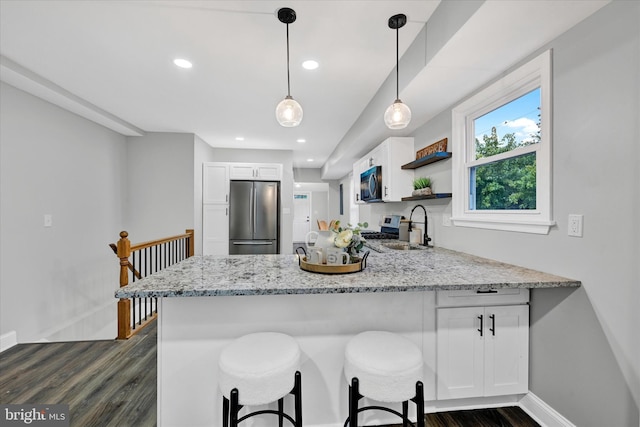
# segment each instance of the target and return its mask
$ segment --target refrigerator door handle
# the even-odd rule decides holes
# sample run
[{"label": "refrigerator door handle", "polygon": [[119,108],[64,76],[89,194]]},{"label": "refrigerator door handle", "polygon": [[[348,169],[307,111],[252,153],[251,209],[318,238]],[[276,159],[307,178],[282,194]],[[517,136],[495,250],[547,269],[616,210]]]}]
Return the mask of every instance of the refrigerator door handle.
[{"label": "refrigerator door handle", "polygon": [[257,227],[257,199],[258,197],[256,189],[254,183],[253,190],[253,204],[252,208],[253,216],[252,214],[253,220],[253,224],[252,224],[254,239]]},{"label": "refrigerator door handle", "polygon": [[232,242],[233,245],[272,245],[273,243],[272,241],[256,242],[236,241]]}]

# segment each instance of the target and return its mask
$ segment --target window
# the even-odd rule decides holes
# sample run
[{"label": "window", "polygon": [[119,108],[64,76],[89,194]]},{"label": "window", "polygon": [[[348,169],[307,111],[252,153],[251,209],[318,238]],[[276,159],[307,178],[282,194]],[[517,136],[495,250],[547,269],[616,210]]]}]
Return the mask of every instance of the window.
[{"label": "window", "polygon": [[553,224],[551,206],[551,52],[547,51],[479,92],[453,109],[452,123],[453,163],[453,220],[455,225],[471,227],[545,234]]}]

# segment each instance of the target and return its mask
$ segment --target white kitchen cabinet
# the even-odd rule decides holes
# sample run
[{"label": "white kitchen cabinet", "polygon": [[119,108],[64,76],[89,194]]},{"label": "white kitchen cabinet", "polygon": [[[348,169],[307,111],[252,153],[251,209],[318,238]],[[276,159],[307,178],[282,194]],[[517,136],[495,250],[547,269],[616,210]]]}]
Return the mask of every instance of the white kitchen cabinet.
[{"label": "white kitchen cabinet", "polygon": [[229,166],[227,163],[207,162],[203,164],[203,204],[228,204],[229,192]]},{"label": "white kitchen cabinet", "polygon": [[365,203],[360,200],[360,174],[373,166],[382,166],[382,200],[386,202],[400,202],[403,196],[407,194],[411,194],[414,174],[414,170],[405,170],[401,169],[402,165],[412,161],[415,157],[414,146],[414,139],[411,137],[392,137],[387,139],[356,162],[353,167],[353,173],[354,187],[356,190],[356,203]]},{"label": "white kitchen cabinet", "polygon": [[205,204],[203,207],[203,255],[228,255],[229,237],[229,221],[228,217],[229,209],[228,205],[222,204]]},{"label": "white kitchen cabinet", "polygon": [[414,139],[405,137],[394,137],[386,139],[379,147],[379,152],[377,156],[382,167],[382,178],[383,186],[382,191],[383,201],[388,202],[400,202],[405,195],[410,194],[413,188],[414,171],[401,169],[402,165],[415,159],[414,143]]},{"label": "white kitchen cabinet", "polygon": [[528,349],[529,327],[529,305],[523,304],[502,306],[450,307],[437,309],[437,400],[528,393]]},{"label": "white kitchen cabinet", "polygon": [[365,202],[361,200],[360,196],[361,180],[360,176],[362,172],[366,171],[369,167],[369,160],[364,158],[357,162],[353,164],[353,179],[354,199],[353,199],[356,204],[364,204]]},{"label": "white kitchen cabinet", "polygon": [[229,201],[229,193],[230,189],[229,182],[229,163],[207,162],[203,164],[203,220],[202,224],[203,230],[202,234],[203,250],[203,255],[228,255],[229,223],[228,217]]},{"label": "white kitchen cabinet", "polygon": [[258,163],[230,163],[230,180],[254,180],[277,181],[282,181],[283,169],[282,164]]}]

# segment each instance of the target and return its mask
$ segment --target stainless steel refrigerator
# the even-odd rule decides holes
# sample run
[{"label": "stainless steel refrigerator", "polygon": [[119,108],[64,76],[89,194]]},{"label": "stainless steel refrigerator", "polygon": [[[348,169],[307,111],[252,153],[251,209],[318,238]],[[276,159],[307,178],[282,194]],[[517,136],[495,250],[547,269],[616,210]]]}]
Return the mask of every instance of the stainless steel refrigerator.
[{"label": "stainless steel refrigerator", "polygon": [[261,181],[230,181],[229,218],[229,254],[280,254],[279,239],[279,228],[280,224],[279,213],[280,207],[279,182]]}]

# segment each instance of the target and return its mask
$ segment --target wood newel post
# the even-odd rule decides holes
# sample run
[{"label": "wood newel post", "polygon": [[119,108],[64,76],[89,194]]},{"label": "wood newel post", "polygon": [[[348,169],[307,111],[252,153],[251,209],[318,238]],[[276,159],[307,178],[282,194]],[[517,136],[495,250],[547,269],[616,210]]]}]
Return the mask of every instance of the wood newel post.
[{"label": "wood newel post", "polygon": [[194,239],[194,230],[192,229],[186,229],[186,234],[190,235],[189,239],[188,252],[188,257],[190,257],[194,256],[194,248],[195,244]]},{"label": "wood newel post", "polygon": [[[117,244],[117,255],[120,260],[120,288],[128,285],[129,272],[128,274],[130,250],[131,245],[128,236],[128,232],[122,231],[120,234],[120,239]],[[118,302],[118,339],[127,339],[131,334],[131,321],[130,317],[131,303],[130,299],[126,298],[121,298]]]},{"label": "wood newel post", "polygon": [[128,273],[130,252],[131,252],[130,248],[131,244],[128,238],[128,232],[122,231],[120,234],[120,239],[117,244],[117,255],[120,260],[120,287],[128,286],[128,279],[129,275]]}]

